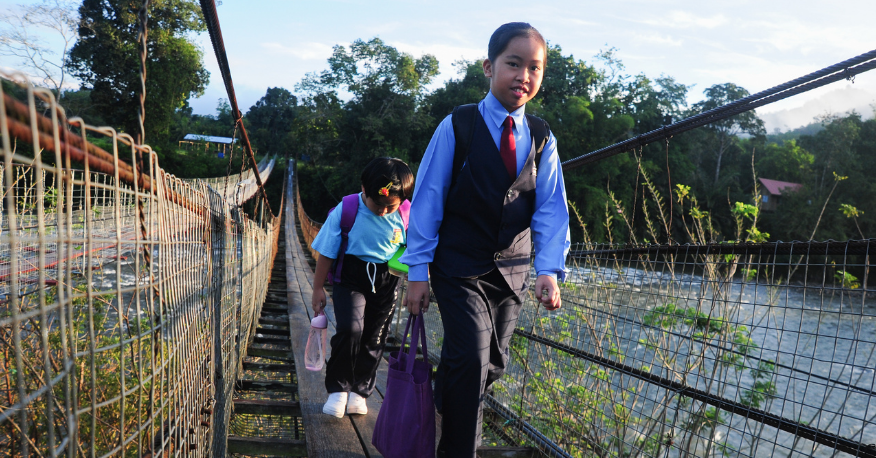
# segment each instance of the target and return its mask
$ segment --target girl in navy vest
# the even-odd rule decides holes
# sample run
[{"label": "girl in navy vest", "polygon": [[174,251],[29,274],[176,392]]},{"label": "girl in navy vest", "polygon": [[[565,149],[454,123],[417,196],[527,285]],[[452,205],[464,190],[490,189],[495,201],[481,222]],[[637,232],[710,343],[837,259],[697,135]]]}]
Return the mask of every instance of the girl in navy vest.
[{"label": "girl in navy vest", "polygon": [[[358,204],[354,223],[348,234],[348,244],[344,254],[339,283],[335,277],[332,296],[336,321],[336,333],[331,339],[331,356],[327,364],[325,385],[329,395],[323,409],[324,413],[338,417],[348,414],[367,414],[366,399],[374,389],[376,371],[383,354],[387,319],[394,305],[399,278],[388,271],[387,263],[400,246],[406,243],[406,220],[397,209],[413,194],[414,178],[409,166],[399,159],[382,157],[372,160],[364,169],[361,176],[361,193],[352,201]],[[331,212],[312,243],[312,248],[320,253],[314,273],[312,307],[315,313],[322,311],[326,303],[325,291],[322,287],[335,260],[338,256],[342,240],[341,218],[344,210],[342,202]]]},{"label": "girl in navy vest", "polygon": [[[541,84],[547,56],[547,44],[539,32],[527,23],[508,23],[498,28],[491,36],[483,71],[490,80],[490,92],[475,108],[468,152],[460,169],[452,170],[457,142],[467,142],[467,138],[455,138],[453,117],[462,111],[460,106],[440,123],[424,155],[417,176],[418,185],[413,198],[407,251],[400,261],[410,266],[406,305],[413,314],[425,312],[429,302],[429,280],[436,297],[444,327],[444,340],[435,385],[435,406],[442,415],[442,435],[438,448],[439,456],[473,458],[480,441],[482,422],[482,403],[488,386],[502,375],[508,360],[508,347],[528,286],[532,245],[535,250],[535,296],[549,311],[561,307],[557,281],[565,278],[564,260],[570,245],[566,198],[555,138],[541,119],[525,116],[525,104],[537,94]],[[535,132],[545,132],[544,138],[532,138]]]}]

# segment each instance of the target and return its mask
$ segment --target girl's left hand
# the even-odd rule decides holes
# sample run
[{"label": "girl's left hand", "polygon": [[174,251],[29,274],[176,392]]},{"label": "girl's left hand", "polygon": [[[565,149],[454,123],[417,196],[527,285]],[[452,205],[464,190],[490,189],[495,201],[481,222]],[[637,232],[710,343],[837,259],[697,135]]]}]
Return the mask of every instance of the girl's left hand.
[{"label": "girl's left hand", "polygon": [[561,308],[561,295],[555,278],[547,275],[539,275],[535,284],[536,298],[547,310],[552,311]]}]

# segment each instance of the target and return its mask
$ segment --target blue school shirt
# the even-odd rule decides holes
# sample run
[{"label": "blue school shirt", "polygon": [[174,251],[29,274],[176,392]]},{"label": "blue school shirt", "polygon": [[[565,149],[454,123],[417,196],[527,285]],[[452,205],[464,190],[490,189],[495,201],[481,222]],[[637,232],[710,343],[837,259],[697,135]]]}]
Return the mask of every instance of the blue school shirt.
[{"label": "blue school shirt", "polygon": [[[367,262],[382,263],[387,262],[397,250],[407,240],[403,221],[398,211],[382,217],[374,214],[365,204],[362,193],[359,193],[359,204],[355,222],[349,234],[349,239],[346,254],[354,255]],[[341,245],[341,233],[340,224],[343,202],[341,202],[329,215],[319,232],[312,242],[311,247],[327,258],[336,259]]]},{"label": "blue school shirt", "polygon": [[[408,246],[400,261],[410,266],[408,278],[412,281],[428,281],[428,263],[433,261],[435,249],[438,243],[438,231],[443,219],[445,202],[448,192],[456,143],[450,114],[438,126],[419,166],[410,217]],[[561,168],[556,148],[556,138],[551,134],[541,156],[541,164],[537,166],[535,209],[530,226],[535,249],[534,267],[538,275],[549,275],[561,281],[565,279],[565,259],[570,246],[569,216]],[[528,124],[525,119],[525,105],[510,114],[492,94],[488,94],[478,105],[478,109],[486,124],[498,149],[505,118],[509,115],[513,118],[517,157],[517,174],[521,171],[529,154],[532,141]],[[465,202],[450,202],[449,205],[465,205]]]}]

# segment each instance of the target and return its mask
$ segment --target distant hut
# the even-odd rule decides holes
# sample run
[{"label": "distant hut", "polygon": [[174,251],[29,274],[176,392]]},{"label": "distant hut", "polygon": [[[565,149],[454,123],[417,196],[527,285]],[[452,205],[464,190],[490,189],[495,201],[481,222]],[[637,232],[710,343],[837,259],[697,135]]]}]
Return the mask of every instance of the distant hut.
[{"label": "distant hut", "polygon": [[799,191],[803,188],[803,184],[775,180],[763,178],[757,178],[762,187],[762,202],[761,209],[765,211],[774,211],[776,210],[782,195],[786,195],[790,193]]},{"label": "distant hut", "polygon": [[226,137],[221,137],[193,134],[187,134],[179,143],[179,148],[188,151],[192,149],[200,149],[202,144],[205,152],[209,150],[211,144],[215,144],[215,150],[219,158],[224,158],[227,146],[230,150],[237,141],[237,139]]}]

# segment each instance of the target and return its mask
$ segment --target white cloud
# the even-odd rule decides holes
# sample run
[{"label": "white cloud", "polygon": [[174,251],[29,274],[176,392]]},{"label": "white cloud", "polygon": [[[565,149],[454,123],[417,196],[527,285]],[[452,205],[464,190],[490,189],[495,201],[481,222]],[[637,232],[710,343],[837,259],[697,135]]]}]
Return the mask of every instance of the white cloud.
[{"label": "white cloud", "polygon": [[873,40],[876,39],[876,30],[870,27],[858,27],[854,25],[832,26],[817,22],[806,22],[793,18],[782,18],[782,20],[744,22],[739,24],[739,28],[747,31],[743,36],[742,41],[762,44],[765,52],[776,50],[798,54],[805,56],[817,51],[830,50],[830,51],[845,50],[861,52],[871,49]]},{"label": "white cloud", "polygon": [[643,44],[663,46],[670,46],[677,47],[683,45],[683,40],[679,39],[674,39],[669,35],[664,35],[657,33],[642,33],[638,32],[633,34],[632,42],[639,45]]},{"label": "white cloud", "polygon": [[639,22],[646,24],[665,28],[686,29],[698,28],[701,29],[713,29],[727,23],[728,19],[723,14],[719,14],[711,16],[698,16],[686,11],[673,11],[663,17],[655,19],[647,19]]},{"label": "white cloud", "polygon": [[332,55],[332,46],[321,43],[308,42],[298,46],[292,47],[275,42],[265,42],[260,44],[261,47],[270,52],[278,55],[291,56],[304,60],[325,60]]},{"label": "white cloud", "polygon": [[598,27],[605,25],[601,23],[580,19],[573,17],[565,17],[561,16],[553,19],[553,22],[560,24],[567,24],[573,26]]}]

